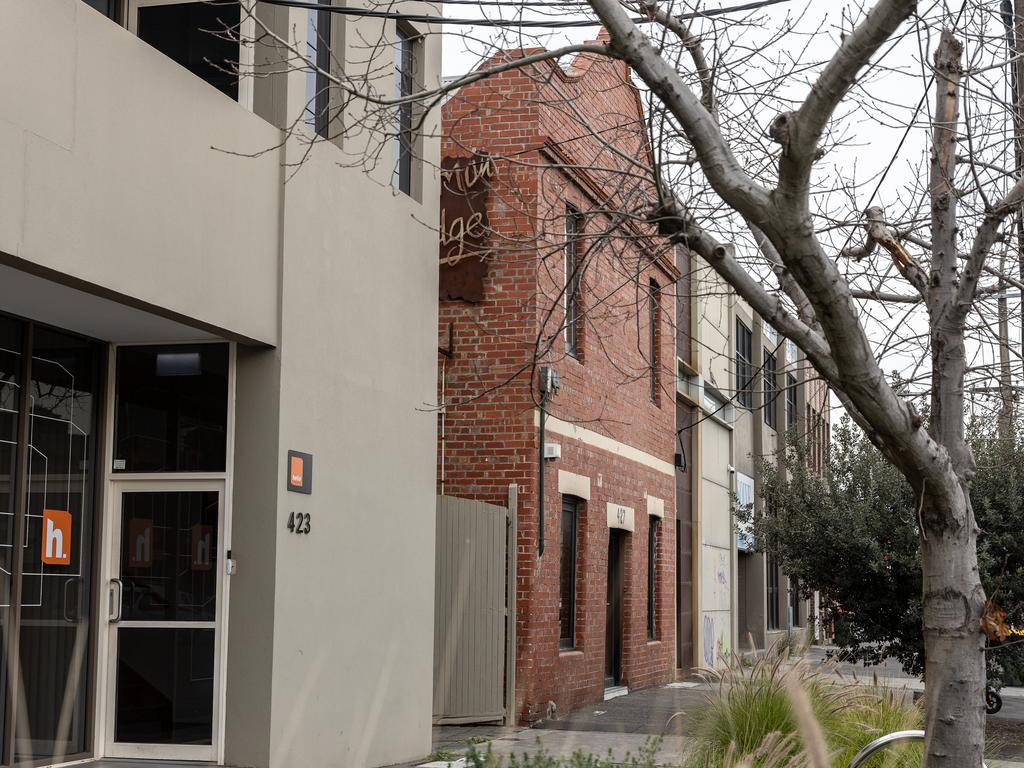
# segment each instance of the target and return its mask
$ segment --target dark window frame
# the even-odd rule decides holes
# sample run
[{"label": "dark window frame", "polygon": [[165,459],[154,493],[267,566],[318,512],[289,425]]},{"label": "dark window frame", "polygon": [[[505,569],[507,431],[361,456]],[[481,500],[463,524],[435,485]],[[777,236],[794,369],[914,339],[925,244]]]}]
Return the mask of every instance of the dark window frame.
[{"label": "dark window frame", "polygon": [[657,622],[656,618],[657,598],[657,559],[661,519],[654,516],[649,516],[647,552],[648,561],[647,576],[647,637],[649,641],[657,639]]},{"label": "dark window frame", "polygon": [[[561,544],[559,551],[559,650],[572,650],[576,648],[577,637],[576,606],[576,585],[578,573],[578,545],[580,513],[582,500],[574,496],[562,495]],[[567,570],[564,562],[567,544],[571,561]]]},{"label": "dark window frame", "polygon": [[752,331],[745,325],[741,319],[736,319],[736,401],[739,405],[748,408],[753,408],[753,373],[752,356],[753,338]]},{"label": "dark window frame", "polygon": [[779,392],[777,378],[777,359],[774,353],[764,350],[763,355],[763,368],[762,372],[763,390],[763,419],[765,424],[771,428],[777,429],[777,399]]}]

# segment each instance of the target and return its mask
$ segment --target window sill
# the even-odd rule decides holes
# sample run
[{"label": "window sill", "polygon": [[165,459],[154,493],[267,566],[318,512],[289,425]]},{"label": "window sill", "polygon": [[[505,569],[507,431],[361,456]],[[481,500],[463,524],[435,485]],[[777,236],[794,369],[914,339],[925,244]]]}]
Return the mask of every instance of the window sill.
[{"label": "window sill", "polygon": [[567,648],[565,649],[560,649],[559,654],[560,659],[564,658],[581,657],[584,655],[582,650],[577,648]]},{"label": "window sill", "polygon": [[660,646],[663,642],[659,639],[654,639],[648,638],[647,642],[647,646]]}]

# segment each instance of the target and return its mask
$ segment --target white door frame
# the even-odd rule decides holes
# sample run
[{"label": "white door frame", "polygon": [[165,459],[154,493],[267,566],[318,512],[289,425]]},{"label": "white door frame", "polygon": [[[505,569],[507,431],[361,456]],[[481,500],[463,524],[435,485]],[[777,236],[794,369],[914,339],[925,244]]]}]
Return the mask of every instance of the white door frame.
[{"label": "white door frame", "polygon": [[[240,47],[238,60],[240,76],[239,80],[238,103],[249,111],[253,111],[253,93],[255,64],[254,45],[242,43]],[[138,35],[138,10],[143,7],[174,5],[198,2],[203,0],[125,0],[125,25],[133,35]],[[255,0],[240,0],[242,14],[239,32],[242,41],[253,41],[256,33],[256,25],[254,15]]]},{"label": "white door frame", "polygon": [[231,550],[237,351],[235,342],[229,342],[228,391],[225,471],[205,473],[137,473],[113,472],[117,350],[122,347],[141,346],[196,346],[209,343],[228,343],[223,340],[199,341],[112,344],[109,348],[106,385],[105,421],[102,438],[102,471],[96,472],[103,482],[102,519],[98,528],[101,583],[98,587],[97,631],[93,731],[94,759],[117,756],[124,744],[115,747],[113,740],[114,704],[111,681],[116,680],[116,643],[111,641],[117,625],[110,623],[109,601],[110,579],[116,576],[118,544],[121,525],[121,493],[126,490],[186,490],[212,488],[221,492],[218,544],[218,583],[215,658],[213,745],[201,748],[211,756],[183,758],[178,745],[134,745],[130,756],[139,758],[204,760],[223,765],[226,712],[227,655],[229,624],[230,583],[228,554]]},{"label": "white door frame", "polygon": [[[221,603],[225,590],[225,565],[227,548],[222,534],[225,516],[225,480],[131,480],[111,482],[107,512],[112,523],[110,569],[106,574],[105,589],[101,594],[100,610],[106,614],[108,658],[115,663],[117,656],[117,634],[120,628],[190,628],[215,630],[212,732],[211,745],[178,745],[123,743],[114,741],[114,719],[117,664],[109,663],[104,683],[107,691],[108,710],[105,719],[104,752],[107,757],[215,761],[222,738],[218,704],[224,700],[220,690],[223,684],[222,668],[224,664],[223,637],[220,627],[225,617]],[[121,592],[113,590],[112,579],[120,577],[121,529],[121,500],[124,493],[154,491],[180,492],[211,491],[218,493],[218,535],[216,577],[217,607],[215,620],[206,622],[110,620],[112,595],[121,600]],[[113,609],[115,615],[119,614],[120,608],[116,605]]]}]

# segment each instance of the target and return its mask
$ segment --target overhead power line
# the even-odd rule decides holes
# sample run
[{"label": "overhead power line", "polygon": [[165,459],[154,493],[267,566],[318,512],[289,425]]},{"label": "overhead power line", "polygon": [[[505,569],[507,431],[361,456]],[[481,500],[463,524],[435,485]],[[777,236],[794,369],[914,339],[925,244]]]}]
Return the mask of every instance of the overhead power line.
[{"label": "overhead power line", "polygon": [[[462,19],[420,14],[414,14],[321,4],[304,0],[257,0],[265,4],[311,10],[323,13],[327,12],[344,16],[365,17],[430,24],[494,27],[527,28],[576,28],[598,26],[600,21],[588,19],[551,21],[540,19]],[[710,17],[762,8],[791,1],[787,0],[759,0],[739,5],[718,9],[680,14],[676,17],[683,20]],[[492,4],[513,7],[528,5],[533,7],[551,4],[543,3],[520,3],[491,0]],[[636,24],[652,23],[652,19],[645,17],[633,17],[632,21]],[[465,0],[465,4],[481,5],[485,4]]]}]

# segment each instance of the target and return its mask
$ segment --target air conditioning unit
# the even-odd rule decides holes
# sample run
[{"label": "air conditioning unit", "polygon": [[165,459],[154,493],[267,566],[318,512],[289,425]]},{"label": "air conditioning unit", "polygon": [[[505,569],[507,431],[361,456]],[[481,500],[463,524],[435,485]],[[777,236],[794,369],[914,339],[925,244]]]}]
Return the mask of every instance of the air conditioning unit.
[{"label": "air conditioning unit", "polygon": [[545,443],[543,453],[544,459],[557,459],[561,458],[561,445],[553,443]]}]

